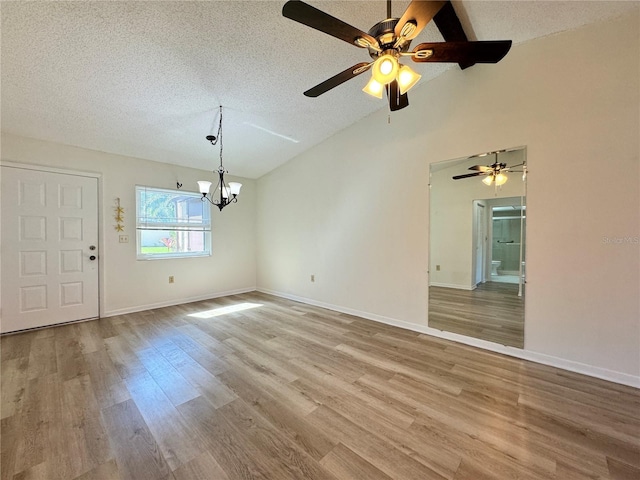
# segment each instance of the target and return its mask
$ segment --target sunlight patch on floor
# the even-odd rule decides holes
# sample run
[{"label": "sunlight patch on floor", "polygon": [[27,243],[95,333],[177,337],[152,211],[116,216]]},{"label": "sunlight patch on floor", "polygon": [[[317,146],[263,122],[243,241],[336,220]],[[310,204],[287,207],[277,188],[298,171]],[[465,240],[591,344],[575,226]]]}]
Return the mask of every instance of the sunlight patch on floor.
[{"label": "sunlight patch on floor", "polygon": [[262,304],[252,303],[247,302],[238,304],[214,309],[200,312],[193,313],[188,315],[189,317],[193,317],[205,319],[220,316],[226,314],[238,312],[263,306]]}]

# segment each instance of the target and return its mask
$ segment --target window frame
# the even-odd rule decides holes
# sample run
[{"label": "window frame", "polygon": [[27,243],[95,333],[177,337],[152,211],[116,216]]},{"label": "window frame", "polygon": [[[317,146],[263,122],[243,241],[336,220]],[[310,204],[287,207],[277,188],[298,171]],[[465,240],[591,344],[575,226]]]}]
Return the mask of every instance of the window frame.
[{"label": "window frame", "polygon": [[[197,192],[193,192],[155,187],[144,185],[135,185],[136,221],[136,260],[158,260],[182,258],[198,258],[212,256],[211,213],[211,207],[208,202],[201,202],[202,194]],[[192,198],[202,203],[202,218],[200,222],[193,222],[192,220],[171,222],[170,221],[148,222],[147,217],[141,218],[141,192],[146,192],[148,191],[175,195],[176,198],[181,197]],[[204,247],[205,251],[191,252],[142,253],[142,232],[145,231],[163,231],[192,232],[203,232]]]}]

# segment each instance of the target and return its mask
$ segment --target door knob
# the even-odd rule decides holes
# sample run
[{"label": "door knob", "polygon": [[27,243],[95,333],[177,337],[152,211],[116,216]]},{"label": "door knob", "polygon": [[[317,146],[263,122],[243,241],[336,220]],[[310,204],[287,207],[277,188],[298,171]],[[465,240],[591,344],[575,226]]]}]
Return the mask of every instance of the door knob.
[{"label": "door knob", "polygon": [[96,258],[96,256],[94,255],[92,255],[88,258],[92,261],[94,261]]}]

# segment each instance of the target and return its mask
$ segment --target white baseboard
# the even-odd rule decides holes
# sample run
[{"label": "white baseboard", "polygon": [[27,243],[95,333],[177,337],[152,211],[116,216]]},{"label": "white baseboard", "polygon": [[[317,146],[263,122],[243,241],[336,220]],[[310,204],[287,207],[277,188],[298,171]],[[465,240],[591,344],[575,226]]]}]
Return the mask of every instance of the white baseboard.
[{"label": "white baseboard", "polygon": [[307,298],[257,287],[256,291],[288,299],[371,320],[409,330],[494,352],[570,371],[628,386],[640,388],[640,376],[635,376],[607,369],[527,350],[506,346],[453,333],[437,330],[424,325],[411,323],[371,313],[331,304]]},{"label": "white baseboard", "polygon": [[132,313],[159,308],[189,303],[199,301],[208,300],[221,297],[251,292],[256,290],[255,286],[247,288],[233,290],[222,292],[214,293],[191,297],[144,305],[140,305],[107,311],[101,314],[101,318],[103,318]]},{"label": "white baseboard", "polygon": [[476,289],[477,285],[471,286],[467,285],[449,284],[445,283],[431,282],[428,286],[440,287],[456,289],[467,290],[472,290]]}]

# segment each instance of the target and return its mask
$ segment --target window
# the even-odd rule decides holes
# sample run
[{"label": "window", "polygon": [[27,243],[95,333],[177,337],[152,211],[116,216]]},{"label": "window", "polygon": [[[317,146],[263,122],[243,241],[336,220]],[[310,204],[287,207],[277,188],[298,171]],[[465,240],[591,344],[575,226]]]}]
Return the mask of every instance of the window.
[{"label": "window", "polygon": [[137,259],[175,258],[182,257],[206,256],[211,254],[211,237],[210,204],[201,201],[201,194],[140,186],[136,186],[137,253]]}]

